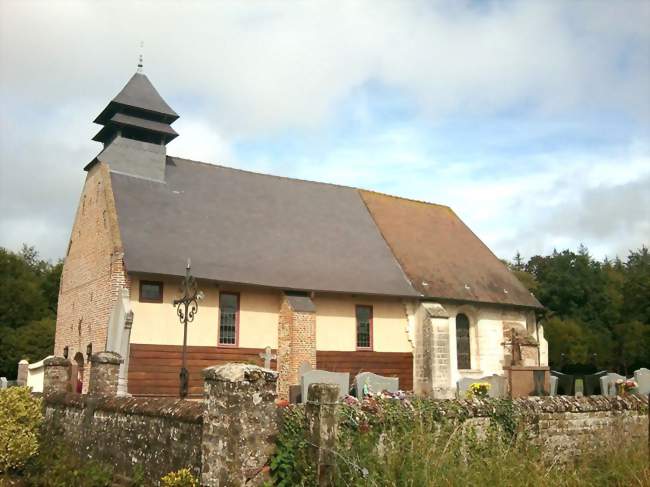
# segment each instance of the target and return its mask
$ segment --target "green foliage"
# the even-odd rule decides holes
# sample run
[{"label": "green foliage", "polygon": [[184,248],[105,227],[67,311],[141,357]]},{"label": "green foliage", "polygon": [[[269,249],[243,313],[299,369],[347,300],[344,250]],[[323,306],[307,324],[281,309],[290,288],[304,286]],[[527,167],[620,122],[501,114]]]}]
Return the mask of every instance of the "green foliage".
[{"label": "green foliage", "polygon": [[38,430],[42,421],[41,400],[32,396],[28,388],[24,387],[14,387],[0,390],[0,473],[22,468],[29,458],[36,454],[38,450]]},{"label": "green foliage", "polygon": [[108,487],[112,485],[113,475],[110,466],[91,460],[81,458],[60,442],[55,442],[47,439],[42,445],[37,456],[33,457],[26,465],[24,475],[29,485],[44,487]]},{"label": "green foliage", "polygon": [[307,442],[307,429],[305,421],[304,407],[288,406],[283,412],[283,421],[280,433],[278,437],[276,452],[270,461],[270,471],[273,484],[280,487],[301,486],[313,485],[315,481],[315,470],[308,460],[307,455],[309,446]]},{"label": "green foliage", "polygon": [[24,358],[30,361],[37,361],[50,354],[53,348],[55,321],[62,262],[52,264],[39,258],[37,251],[32,247],[23,246],[21,252],[15,253],[0,247],[0,376],[11,378],[16,376],[18,361]]},{"label": "green foliage", "polygon": [[192,474],[191,470],[187,468],[184,468],[177,471],[168,473],[168,474],[161,478],[161,487],[199,487],[199,482],[197,478]]},{"label": "green foliage", "polygon": [[[626,486],[631,485],[650,485],[650,467],[647,463],[647,447],[612,428],[612,435],[606,443],[584,455],[575,463],[564,463],[544,456],[542,451],[530,440],[523,427],[525,418],[509,400],[488,399],[470,405],[488,409],[489,423],[468,419],[467,408],[458,402],[417,399],[410,401],[370,400],[358,405],[342,405],[338,408],[339,426],[335,455],[336,460],[334,486],[464,486],[468,485],[531,486],[545,487],[549,485],[572,487],[598,485]],[[278,453],[290,474],[281,478],[273,477],[274,485],[317,485],[312,465],[303,460],[291,463],[298,456],[284,456],[283,451],[299,452],[300,442],[305,436],[304,414],[295,409],[288,411],[290,417],[283,427],[278,443]],[[286,441],[294,445],[287,448]]]}]

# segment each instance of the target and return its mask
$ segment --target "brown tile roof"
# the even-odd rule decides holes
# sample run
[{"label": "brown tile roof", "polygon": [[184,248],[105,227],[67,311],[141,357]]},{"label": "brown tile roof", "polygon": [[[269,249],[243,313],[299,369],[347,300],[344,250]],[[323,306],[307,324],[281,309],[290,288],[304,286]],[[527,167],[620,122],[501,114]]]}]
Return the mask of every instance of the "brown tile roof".
[{"label": "brown tile roof", "polygon": [[401,198],[362,190],[361,195],[387,243],[414,287],[425,296],[457,300],[495,303],[534,307],[542,307],[538,301],[488,248],[460,219],[449,207]]}]

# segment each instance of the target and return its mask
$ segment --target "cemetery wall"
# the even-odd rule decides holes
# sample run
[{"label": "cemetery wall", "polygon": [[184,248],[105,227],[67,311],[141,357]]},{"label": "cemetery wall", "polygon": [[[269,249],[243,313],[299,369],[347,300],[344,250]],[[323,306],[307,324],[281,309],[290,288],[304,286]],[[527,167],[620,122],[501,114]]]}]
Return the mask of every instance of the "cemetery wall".
[{"label": "cemetery wall", "polygon": [[160,398],[154,399],[81,395],[66,393],[58,393],[45,396],[44,426],[46,437],[55,438],[79,454],[114,466],[115,472],[131,478],[138,464],[147,479],[158,479],[172,470],[188,467],[198,475],[201,469],[201,450],[203,402],[188,401]]},{"label": "cemetery wall", "polygon": [[[148,479],[157,479],[173,470],[189,466],[197,475],[201,473],[206,485],[220,485],[224,475],[235,472],[246,478],[263,479],[258,474],[271,453],[280,422],[280,410],[274,404],[276,375],[253,366],[232,364],[224,369],[212,368],[204,372],[210,401],[184,401],[168,398],[141,398],[79,395],[59,392],[45,396],[45,434],[64,443],[80,454],[115,466],[116,472],[128,477],[133,475],[135,465],[140,465]],[[638,396],[616,397],[595,396],[579,398],[558,396],[554,397],[517,399],[512,402],[514,413],[524,418],[531,441],[539,442],[546,452],[556,459],[569,459],[588,448],[594,448],[614,435],[625,435],[642,439],[648,434],[648,398]],[[481,428],[489,424],[496,403],[482,400],[446,400],[436,402],[435,408],[448,411]],[[318,418],[318,424],[329,425],[337,416],[331,400],[327,399],[320,408],[318,401],[310,405],[310,418]],[[245,450],[246,445],[253,447],[250,438],[257,438],[254,450]],[[374,407],[365,410],[377,415],[381,412]],[[311,438],[315,444],[328,443]],[[310,426],[310,434],[316,434],[317,430]],[[225,462],[223,451],[230,452]],[[230,434],[231,429],[242,433]],[[240,438],[249,438],[243,444]],[[323,432],[332,430],[328,425]]]}]

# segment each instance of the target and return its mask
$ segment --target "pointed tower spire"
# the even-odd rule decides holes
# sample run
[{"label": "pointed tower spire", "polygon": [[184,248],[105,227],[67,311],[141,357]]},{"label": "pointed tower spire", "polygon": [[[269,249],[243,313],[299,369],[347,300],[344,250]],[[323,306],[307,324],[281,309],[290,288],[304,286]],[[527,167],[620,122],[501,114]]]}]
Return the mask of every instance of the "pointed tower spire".
[{"label": "pointed tower spire", "polygon": [[109,103],[93,122],[104,126],[92,139],[108,145],[117,135],[128,138],[161,145],[165,145],[179,135],[170,125],[180,117],[165,101],[152,84],[146,75],[140,72],[142,67],[142,59],[139,60],[138,71],[131,78],[124,87]]},{"label": "pointed tower spire", "polygon": [[164,100],[146,76],[141,72],[142,64],[141,56],[137,71],[119,93],[115,96],[95,119],[95,123],[103,126],[93,139],[104,144],[103,150],[84,168],[88,171],[95,163],[100,162],[107,164],[111,170],[156,181],[164,181],[166,162],[166,144],[179,135],[170,125],[180,117]]}]

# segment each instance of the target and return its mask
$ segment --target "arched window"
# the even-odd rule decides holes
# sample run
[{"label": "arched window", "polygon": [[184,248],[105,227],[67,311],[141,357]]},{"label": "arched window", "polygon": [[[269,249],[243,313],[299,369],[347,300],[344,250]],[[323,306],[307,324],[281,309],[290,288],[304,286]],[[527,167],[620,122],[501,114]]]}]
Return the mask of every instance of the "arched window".
[{"label": "arched window", "polygon": [[457,355],[457,363],[458,369],[471,369],[470,337],[470,323],[468,317],[464,314],[458,314],[456,318],[456,333]]}]

